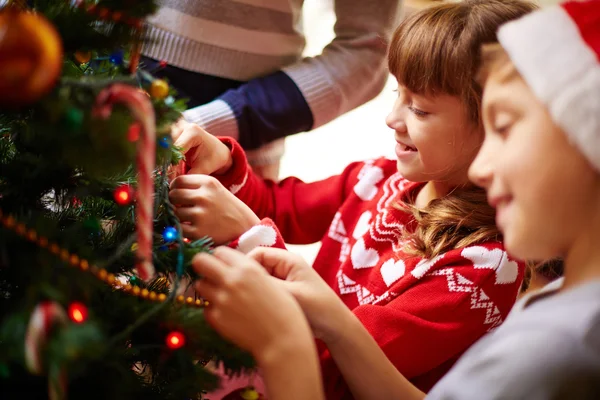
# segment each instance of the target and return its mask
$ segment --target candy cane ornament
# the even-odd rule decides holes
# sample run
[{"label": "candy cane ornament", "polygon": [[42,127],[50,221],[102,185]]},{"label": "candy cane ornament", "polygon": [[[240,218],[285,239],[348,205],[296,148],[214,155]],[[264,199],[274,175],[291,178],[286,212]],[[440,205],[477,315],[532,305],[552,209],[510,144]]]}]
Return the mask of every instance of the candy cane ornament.
[{"label": "candy cane ornament", "polygon": [[[57,302],[46,301],[37,305],[31,315],[25,338],[25,360],[27,368],[32,374],[39,375],[44,373],[42,353],[45,348],[52,329],[58,326],[66,325],[68,318],[63,308]],[[66,374],[64,370],[59,373],[57,385],[49,379],[49,398],[52,400],[57,400],[65,397],[67,384]]]},{"label": "candy cane ornament", "polygon": [[106,119],[110,117],[113,107],[117,103],[123,103],[129,108],[133,116],[141,125],[140,137],[138,141],[137,155],[138,185],[136,200],[136,223],[138,248],[136,253],[138,260],[137,270],[140,278],[145,281],[149,280],[156,274],[152,261],[152,251],[154,188],[153,172],[155,167],[156,147],[155,113],[150,100],[144,92],[132,86],[116,83],[102,90],[96,100],[96,105],[94,109],[94,115],[100,118]]}]

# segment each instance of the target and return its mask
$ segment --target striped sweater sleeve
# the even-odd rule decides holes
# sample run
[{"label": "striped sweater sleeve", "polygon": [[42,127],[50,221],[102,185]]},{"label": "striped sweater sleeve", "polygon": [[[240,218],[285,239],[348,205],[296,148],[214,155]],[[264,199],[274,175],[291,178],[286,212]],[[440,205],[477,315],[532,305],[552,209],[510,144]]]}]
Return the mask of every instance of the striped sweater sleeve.
[{"label": "striped sweater sleeve", "polygon": [[267,76],[251,80],[237,89],[228,91],[213,102],[184,112],[185,119],[199,124],[215,135],[235,137],[245,149],[253,149],[282,137],[316,128],[355,108],[376,96],[382,89],[387,78],[386,57],[387,42],[396,23],[400,8],[401,0],[380,0],[376,2],[351,0],[335,0],[336,23],[334,28],[335,37],[318,56],[304,59]]}]

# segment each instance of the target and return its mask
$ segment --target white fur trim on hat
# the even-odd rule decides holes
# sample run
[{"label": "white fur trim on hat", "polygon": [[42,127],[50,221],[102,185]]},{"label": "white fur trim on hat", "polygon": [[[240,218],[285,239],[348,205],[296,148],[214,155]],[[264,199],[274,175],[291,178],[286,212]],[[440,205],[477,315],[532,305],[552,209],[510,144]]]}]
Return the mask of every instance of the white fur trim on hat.
[{"label": "white fur trim on hat", "polygon": [[600,172],[600,67],[598,55],[585,42],[576,23],[563,7],[555,6],[528,15],[520,19],[503,25],[498,32],[499,41],[508,54],[515,66],[534,93],[547,107],[554,120],[566,133],[571,141]]}]

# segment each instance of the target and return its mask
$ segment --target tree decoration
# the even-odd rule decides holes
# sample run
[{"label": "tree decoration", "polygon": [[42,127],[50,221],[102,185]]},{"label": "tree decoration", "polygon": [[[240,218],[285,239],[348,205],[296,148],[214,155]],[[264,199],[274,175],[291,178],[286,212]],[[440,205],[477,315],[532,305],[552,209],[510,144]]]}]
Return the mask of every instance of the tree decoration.
[{"label": "tree decoration", "polygon": [[75,60],[80,64],[84,64],[89,62],[91,60],[92,54],[90,51],[75,51],[74,56]]},{"label": "tree decoration", "polygon": [[141,29],[142,25],[142,19],[134,17],[125,16],[122,11],[112,11],[104,7],[99,7],[95,4],[86,4],[84,0],[75,0],[75,4],[77,7],[85,9],[88,14],[98,16],[102,20],[109,20],[115,22],[124,23],[136,29]]},{"label": "tree decoration", "polygon": [[131,142],[136,142],[139,138],[140,136],[141,126],[139,123],[135,122],[129,127],[127,135],[127,139]]},{"label": "tree decoration", "polygon": [[[25,338],[25,359],[28,370],[33,374],[40,375],[44,374],[44,362],[42,358],[49,336],[56,327],[65,325],[68,320],[63,308],[58,303],[47,301],[37,305],[31,315]],[[61,371],[59,375],[58,383],[49,378],[49,389],[48,393],[51,400],[56,400],[61,399],[66,391],[65,372]]]},{"label": "tree decoration", "polygon": [[115,202],[121,206],[126,206],[132,203],[134,196],[135,192],[132,186],[128,184],[123,184],[116,188],[114,192],[114,196]]},{"label": "tree decoration", "polygon": [[138,181],[138,194],[136,222],[138,238],[138,249],[137,254],[139,262],[138,271],[142,280],[149,280],[154,274],[154,267],[152,263],[153,198],[154,192],[153,170],[155,166],[155,142],[156,132],[154,110],[148,98],[144,96],[134,87],[121,84],[115,84],[103,90],[99,95],[96,102],[95,115],[100,118],[108,118],[112,112],[112,108],[115,103],[123,103],[128,106],[136,120],[141,124],[142,131],[141,139],[138,143],[137,161]]},{"label": "tree decoration", "polygon": [[170,138],[166,136],[159,140],[159,145],[163,148],[168,149],[170,146]]},{"label": "tree decoration", "polygon": [[118,50],[114,52],[109,56],[109,61],[113,64],[118,66],[123,64],[124,58],[124,53],[122,50]]},{"label": "tree decoration", "polygon": [[[236,374],[254,366],[251,357],[214,332],[204,318],[205,300],[184,295],[186,272],[195,253],[210,251],[211,242],[203,239],[184,245],[180,223],[169,200],[168,169],[182,158],[181,151],[162,139],[186,106],[171,88],[164,99],[154,98],[148,93],[154,78],[149,72],[136,70],[139,50],[147,38],[142,31],[142,22],[160,8],[160,0],[129,1],[107,0],[7,0],[8,6],[0,10],[0,146],[0,268],[2,284],[0,307],[5,311],[0,323],[0,378],[4,394],[27,392],[25,397],[59,399],[68,393],[70,398],[142,398],[181,399],[198,398],[218,385],[215,379],[209,378],[195,358],[223,360],[227,369]],[[168,358],[165,326],[185,334],[185,345]],[[128,206],[119,208],[112,195],[123,182],[132,185],[137,193]],[[42,361],[40,373],[51,386],[45,385],[25,366],[24,349]],[[56,31],[61,51],[52,52],[45,24]],[[166,245],[161,235],[165,226],[175,227],[179,237]],[[160,278],[142,281],[146,263],[155,266]],[[40,82],[41,77],[51,82],[45,90],[31,91],[31,82]],[[132,364],[152,373],[136,378]],[[157,193],[142,190],[146,178]],[[146,218],[140,210],[141,202],[148,206]],[[144,242],[151,244],[151,250],[143,254]],[[51,307],[42,307],[46,299],[55,301]],[[146,155],[155,153],[158,163]],[[60,71],[52,77],[56,63]],[[142,231],[140,225],[153,224]],[[45,327],[38,323],[43,316]]]},{"label": "tree decoration", "polygon": [[163,239],[168,243],[174,242],[178,237],[178,232],[176,228],[175,227],[169,226],[164,229],[163,234]]},{"label": "tree decoration", "polygon": [[68,315],[71,321],[78,323],[82,323],[86,321],[88,317],[88,311],[87,307],[83,304],[78,302],[74,302],[69,305],[68,310]]},{"label": "tree decoration", "polygon": [[[0,209],[0,224],[6,228],[12,230],[20,236],[55,255],[67,264],[82,271],[92,273],[100,280],[121,290],[134,296],[138,296],[152,301],[163,302],[167,300],[167,296],[163,293],[148,290],[144,291],[145,288],[140,287],[141,283],[138,277],[130,277],[128,284],[123,285],[117,277],[105,269],[92,264],[87,260],[61,247],[56,243],[51,241],[46,237],[39,234],[33,229],[29,229],[23,224],[16,221],[14,217],[4,215]],[[175,298],[175,301],[179,303],[197,307],[203,307],[207,305],[207,302],[192,297],[180,295]],[[156,279],[157,290],[164,288],[164,277]]]},{"label": "tree decoration", "polygon": [[172,331],[166,336],[165,341],[166,344],[169,349],[174,350],[181,348],[185,345],[186,341],[186,337],[185,336],[182,332],[176,331]]},{"label": "tree decoration", "polygon": [[55,86],[62,68],[63,60],[62,41],[55,27],[42,15],[21,10],[14,6],[10,6],[0,10],[0,94],[0,107],[8,107],[12,108],[30,105],[45,95]]},{"label": "tree decoration", "polygon": [[63,115],[63,119],[65,127],[68,131],[75,133],[80,131],[83,124],[84,115],[83,111],[75,107],[69,107]]},{"label": "tree decoration", "polygon": [[160,79],[155,79],[157,80],[152,81],[150,88],[150,94],[153,98],[158,99],[163,99],[167,97],[169,93],[169,87],[168,83],[164,80]]}]

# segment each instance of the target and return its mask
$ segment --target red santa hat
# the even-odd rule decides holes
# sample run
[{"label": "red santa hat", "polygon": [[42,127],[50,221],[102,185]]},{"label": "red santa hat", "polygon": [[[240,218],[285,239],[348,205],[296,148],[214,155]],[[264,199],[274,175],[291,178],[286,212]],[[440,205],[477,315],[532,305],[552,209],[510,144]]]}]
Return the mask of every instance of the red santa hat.
[{"label": "red santa hat", "polygon": [[508,54],[515,66],[534,93],[545,105],[551,114],[553,119],[569,137],[570,141],[583,153],[596,169],[600,172],[600,0],[570,1],[557,6],[547,8],[503,25],[498,32],[499,41]]}]

